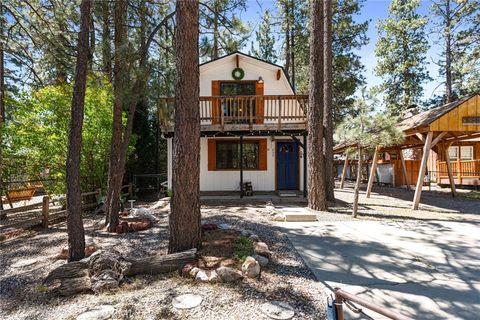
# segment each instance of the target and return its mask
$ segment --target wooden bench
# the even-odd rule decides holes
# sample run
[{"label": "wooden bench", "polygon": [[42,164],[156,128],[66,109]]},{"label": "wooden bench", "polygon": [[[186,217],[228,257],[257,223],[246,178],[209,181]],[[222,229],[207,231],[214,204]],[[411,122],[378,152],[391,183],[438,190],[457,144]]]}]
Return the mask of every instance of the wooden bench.
[{"label": "wooden bench", "polygon": [[13,208],[13,204],[14,202],[23,201],[27,201],[31,200],[36,191],[37,187],[31,186],[33,187],[28,187],[10,190],[6,190],[6,197],[9,203],[11,208]]}]

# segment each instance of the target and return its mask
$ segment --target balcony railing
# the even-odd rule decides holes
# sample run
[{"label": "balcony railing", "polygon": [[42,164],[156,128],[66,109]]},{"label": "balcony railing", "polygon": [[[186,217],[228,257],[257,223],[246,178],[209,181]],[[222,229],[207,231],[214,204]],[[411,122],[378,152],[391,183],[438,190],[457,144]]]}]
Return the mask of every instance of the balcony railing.
[{"label": "balcony railing", "polygon": [[[256,125],[275,125],[280,127],[284,124],[305,124],[306,120],[306,112],[308,105],[308,95],[260,95],[258,96],[202,96],[199,100],[200,121],[202,126],[220,126],[220,128],[228,128],[228,125],[245,125],[246,127]],[[159,104],[159,116],[162,120],[162,126],[171,131],[174,117],[174,98],[161,98]]]},{"label": "balcony railing", "polygon": [[[451,169],[453,177],[459,180],[461,185],[462,178],[480,178],[480,159],[475,160],[450,160],[451,165]],[[441,178],[449,177],[448,176],[447,166],[445,161],[437,161],[437,165],[438,175]]]}]

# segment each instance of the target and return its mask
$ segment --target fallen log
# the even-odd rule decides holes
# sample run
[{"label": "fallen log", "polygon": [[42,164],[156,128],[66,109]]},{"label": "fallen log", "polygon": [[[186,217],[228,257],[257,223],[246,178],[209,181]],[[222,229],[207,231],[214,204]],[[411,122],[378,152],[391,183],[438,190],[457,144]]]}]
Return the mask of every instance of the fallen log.
[{"label": "fallen log", "polygon": [[183,252],[165,255],[158,255],[137,259],[123,257],[120,253],[114,250],[100,251],[93,253],[90,257],[83,260],[62,265],[51,271],[45,279],[43,283],[53,291],[63,296],[67,296],[79,293],[90,291],[97,293],[107,291],[113,291],[117,289],[125,276],[133,276],[143,274],[153,274],[166,273],[181,269],[187,263],[196,259],[196,248]]}]

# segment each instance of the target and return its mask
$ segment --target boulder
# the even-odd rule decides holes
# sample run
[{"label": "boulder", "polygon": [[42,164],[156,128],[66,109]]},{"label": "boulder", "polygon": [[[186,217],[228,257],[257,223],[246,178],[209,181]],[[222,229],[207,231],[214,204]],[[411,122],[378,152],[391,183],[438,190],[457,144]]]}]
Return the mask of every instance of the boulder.
[{"label": "boulder", "polygon": [[191,263],[188,263],[184,265],[180,272],[181,276],[186,277],[190,277],[191,274],[190,273],[193,268],[195,268],[195,265]]},{"label": "boulder", "polygon": [[263,256],[269,258],[271,257],[271,253],[269,249],[267,244],[263,242],[258,242],[255,244],[254,251],[255,253]]},{"label": "boulder", "polygon": [[115,311],[114,307],[110,305],[103,305],[87,311],[79,315],[76,319],[79,320],[103,320],[110,319],[113,315]]},{"label": "boulder", "polygon": [[242,265],[242,271],[247,277],[252,278],[253,278],[257,277],[260,273],[260,265],[253,257],[249,256],[245,259],[245,261]]},{"label": "boulder", "polygon": [[238,280],[243,278],[243,276],[240,271],[236,269],[228,267],[220,267],[216,269],[216,272],[219,276],[222,282],[234,282]]},{"label": "boulder", "polygon": [[253,257],[260,265],[263,268],[267,266],[269,262],[269,259],[267,257],[260,255],[257,254],[253,255]]},{"label": "boulder", "polygon": [[195,268],[192,268],[189,272],[190,277],[195,278],[196,278],[196,277],[198,273],[201,269],[197,267],[193,267]]},{"label": "boulder", "polygon": [[172,301],[172,305],[174,308],[181,309],[191,309],[197,307],[202,303],[203,299],[203,297],[199,295],[188,293],[190,294],[185,294],[175,297]]},{"label": "boulder", "polygon": [[208,281],[211,282],[216,282],[220,281],[220,277],[219,276],[215,270],[208,272]]},{"label": "boulder", "polygon": [[195,277],[195,281],[206,282],[209,280],[209,277],[206,270],[200,269],[199,269]]},{"label": "boulder", "polygon": [[139,220],[143,220],[147,219],[153,223],[157,222],[158,220],[149,209],[145,208],[134,208],[130,210],[129,214],[126,218],[126,219]]}]

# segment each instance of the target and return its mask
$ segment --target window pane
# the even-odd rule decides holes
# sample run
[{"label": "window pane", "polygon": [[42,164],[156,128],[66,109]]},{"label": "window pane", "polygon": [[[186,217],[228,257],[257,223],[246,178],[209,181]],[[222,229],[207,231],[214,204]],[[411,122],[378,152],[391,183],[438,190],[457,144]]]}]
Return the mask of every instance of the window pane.
[{"label": "window pane", "polygon": [[[216,165],[217,169],[240,169],[240,143],[236,141],[218,141],[216,147]],[[244,169],[258,169],[258,161],[259,145],[257,141],[249,141],[243,143],[243,165]]]},{"label": "window pane", "polygon": [[450,147],[448,151],[450,159],[456,160],[458,157],[458,147],[454,146],[455,147]]},{"label": "window pane", "polygon": [[460,155],[462,160],[473,160],[473,146],[461,146]]}]

